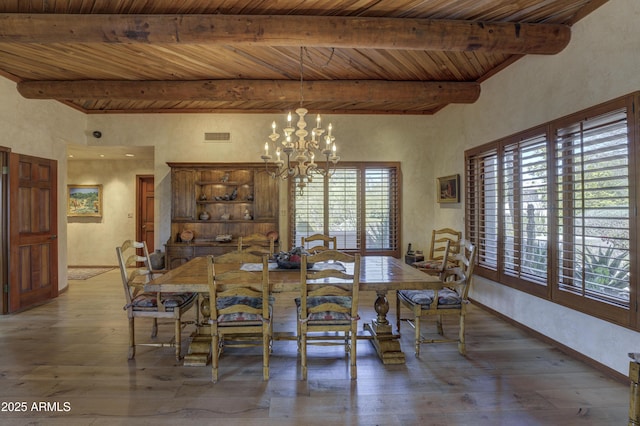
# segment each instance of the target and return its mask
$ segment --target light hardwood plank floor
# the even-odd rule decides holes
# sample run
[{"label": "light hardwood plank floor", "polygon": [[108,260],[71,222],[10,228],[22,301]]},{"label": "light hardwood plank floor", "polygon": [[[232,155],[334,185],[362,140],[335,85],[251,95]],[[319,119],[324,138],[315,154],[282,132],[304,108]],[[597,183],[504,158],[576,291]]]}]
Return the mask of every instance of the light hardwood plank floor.
[{"label": "light hardwood plank floor", "polygon": [[[358,342],[358,380],[350,381],[343,348],[314,346],[309,349],[309,379],[300,382],[296,345],[293,341],[275,341],[271,361],[271,381],[262,382],[260,348],[227,349],[220,362],[220,381],[215,385],[210,382],[210,367],[185,367],[176,362],[172,348],[138,347],[135,360],[127,361],[127,323],[119,272],[114,270],[85,281],[71,281],[68,290],[51,303],[14,315],[0,316],[0,425],[96,425],[317,425],[622,425],[628,423],[629,385],[613,379],[472,305],[467,325],[467,357],[459,355],[455,344],[424,345],[419,359],[413,355],[413,330],[403,323],[402,347],[406,354],[406,365],[382,366],[368,340]],[[294,294],[277,295],[275,331],[295,331],[293,302]],[[360,313],[363,322],[376,317],[372,307],[374,295],[363,292]],[[137,321],[137,340],[149,338],[151,322]],[[170,339],[173,332],[172,323],[160,323],[159,339]],[[193,327],[186,327],[183,336],[186,348]],[[444,329],[456,334],[455,323]],[[27,405],[22,412],[16,402]],[[393,307],[388,318],[394,318]]]}]

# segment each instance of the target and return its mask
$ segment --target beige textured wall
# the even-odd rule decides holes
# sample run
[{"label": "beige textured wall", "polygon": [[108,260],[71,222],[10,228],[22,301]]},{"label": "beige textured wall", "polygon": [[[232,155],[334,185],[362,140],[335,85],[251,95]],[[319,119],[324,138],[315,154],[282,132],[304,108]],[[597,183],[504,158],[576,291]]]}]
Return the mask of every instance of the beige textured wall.
[{"label": "beige textured wall", "polygon": [[89,217],[69,217],[67,226],[68,238],[68,264],[74,266],[117,266],[115,247],[121,244],[125,239],[135,238],[136,224],[135,200],[136,194],[136,175],[153,174],[153,160],[141,161],[127,159],[118,161],[112,160],[96,160],[88,161],[68,160],[67,176],[69,184],[103,184],[103,216],[99,218]]}]

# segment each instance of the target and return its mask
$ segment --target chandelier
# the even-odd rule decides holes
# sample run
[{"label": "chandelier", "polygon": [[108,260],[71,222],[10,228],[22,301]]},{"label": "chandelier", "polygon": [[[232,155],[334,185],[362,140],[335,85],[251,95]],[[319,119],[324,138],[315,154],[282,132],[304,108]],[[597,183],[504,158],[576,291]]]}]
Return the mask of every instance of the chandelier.
[{"label": "chandelier", "polygon": [[[300,51],[300,107],[294,110],[298,117],[295,124],[297,129],[293,127],[291,111],[287,116],[286,127],[283,128],[283,138],[279,141],[280,135],[277,131],[277,126],[275,120],[272,124],[272,132],[269,136],[270,142],[264,142],[264,153],[261,157],[265,164],[266,170],[274,179],[294,179],[300,196],[307,184],[313,181],[313,175],[324,176],[328,178],[334,174],[336,166],[340,158],[337,154],[335,140],[332,134],[332,123],[328,125],[326,135],[323,128],[320,115],[316,115],[315,126],[311,131],[311,138],[308,139],[309,133],[306,129],[307,125],[305,117],[309,111],[303,107],[303,49],[301,46]],[[269,154],[275,149],[275,159]]]}]

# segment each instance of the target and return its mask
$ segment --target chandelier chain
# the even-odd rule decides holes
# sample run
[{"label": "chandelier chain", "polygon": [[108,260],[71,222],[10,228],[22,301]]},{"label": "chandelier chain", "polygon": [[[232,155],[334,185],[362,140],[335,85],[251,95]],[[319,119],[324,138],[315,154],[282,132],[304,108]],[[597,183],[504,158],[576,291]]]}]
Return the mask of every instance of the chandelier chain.
[{"label": "chandelier chain", "polygon": [[[305,47],[300,47],[300,107],[294,111],[298,117],[295,123],[289,111],[284,129],[283,139],[279,141],[281,135],[277,131],[277,122],[272,123],[272,131],[269,137],[271,144],[268,140],[264,145],[264,153],[261,157],[265,164],[265,169],[272,178],[290,179],[295,180],[299,195],[303,194],[304,188],[313,181],[313,175],[318,175],[328,179],[335,173],[336,165],[340,159],[337,153],[335,138],[332,134],[332,123],[328,125],[327,129],[322,128],[320,115],[316,115],[315,126],[310,132],[306,130],[307,125],[305,117],[309,111],[303,107],[304,99],[304,57]],[[270,154],[270,144],[275,150],[275,159]],[[329,60],[333,57],[333,51]]]},{"label": "chandelier chain", "polygon": [[304,100],[303,93],[303,74],[304,70],[303,65],[303,47],[300,47],[300,107],[304,106],[303,105]]}]

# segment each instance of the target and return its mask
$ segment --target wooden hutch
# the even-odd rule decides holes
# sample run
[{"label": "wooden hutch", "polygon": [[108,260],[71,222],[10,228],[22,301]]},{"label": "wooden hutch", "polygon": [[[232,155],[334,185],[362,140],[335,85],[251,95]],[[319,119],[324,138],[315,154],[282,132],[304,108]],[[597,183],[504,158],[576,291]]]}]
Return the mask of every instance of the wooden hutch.
[{"label": "wooden hutch", "polygon": [[[171,269],[194,257],[206,255],[218,255],[238,248],[238,237],[256,234],[266,234],[271,231],[278,231],[279,222],[278,217],[279,207],[278,182],[267,174],[262,163],[172,163],[167,163],[171,168],[171,237],[166,244],[166,267]],[[231,241],[219,241],[230,234]],[[182,236],[192,237],[191,241],[183,241]]]}]

